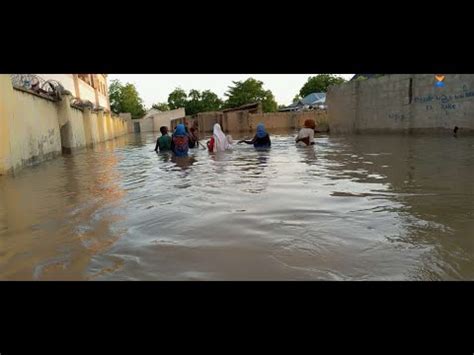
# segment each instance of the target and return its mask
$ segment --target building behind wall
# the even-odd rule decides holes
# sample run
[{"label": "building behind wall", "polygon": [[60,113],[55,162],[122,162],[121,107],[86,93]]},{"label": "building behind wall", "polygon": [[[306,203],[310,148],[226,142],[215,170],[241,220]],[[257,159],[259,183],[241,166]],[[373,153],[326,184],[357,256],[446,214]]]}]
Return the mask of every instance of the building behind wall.
[{"label": "building behind wall", "polygon": [[[99,88],[104,88],[106,84],[106,77],[96,76],[97,84],[94,90],[81,90],[87,83],[83,84],[79,81],[74,81],[74,74],[67,74],[55,75],[55,79],[50,78],[46,80],[38,75],[26,74],[0,74],[0,175],[16,171],[27,165],[38,163],[64,153],[69,153],[75,150],[113,139],[128,133],[127,120],[111,113],[106,92],[99,92]],[[85,105],[74,95],[79,95],[83,99],[91,102]],[[95,97],[95,104],[89,98]],[[75,90],[75,82],[80,89]]]},{"label": "building behind wall", "polygon": [[172,120],[180,119],[184,119],[185,115],[184,107],[172,110],[166,111],[161,111],[154,109],[149,110],[145,115],[145,116],[139,119],[133,119],[129,118],[130,133],[153,132],[158,132],[161,126],[165,126],[169,129],[173,128],[172,127]]},{"label": "building behind wall", "polygon": [[110,105],[108,93],[108,74],[34,74],[46,81],[53,80],[57,81],[76,98],[85,101],[89,101],[97,108],[103,108],[107,111],[110,111]]}]

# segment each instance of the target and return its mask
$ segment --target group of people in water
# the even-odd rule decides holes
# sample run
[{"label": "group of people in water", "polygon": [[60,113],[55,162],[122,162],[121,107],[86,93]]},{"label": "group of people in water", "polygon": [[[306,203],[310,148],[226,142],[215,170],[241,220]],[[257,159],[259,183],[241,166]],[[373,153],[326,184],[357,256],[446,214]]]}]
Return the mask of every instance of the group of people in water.
[{"label": "group of people in water", "polygon": [[[169,136],[167,127],[161,126],[160,131],[162,135],[157,139],[155,151],[172,151],[176,157],[187,157],[189,149],[197,148],[200,145],[205,148],[199,141],[197,133],[197,125],[195,122],[189,130],[184,124],[178,124],[171,137]],[[221,128],[220,124],[216,123],[213,128],[213,134],[207,144],[207,148],[209,152],[223,152],[232,149],[233,140],[231,136],[224,133]],[[304,146],[314,145],[314,133],[322,133],[316,129],[316,125],[314,120],[309,119],[304,122],[304,127],[300,129],[295,141],[297,145]],[[263,123],[257,125],[255,137],[251,140],[240,140],[236,144],[244,143],[251,144],[256,148],[271,148],[271,141],[269,133],[267,132]]]}]

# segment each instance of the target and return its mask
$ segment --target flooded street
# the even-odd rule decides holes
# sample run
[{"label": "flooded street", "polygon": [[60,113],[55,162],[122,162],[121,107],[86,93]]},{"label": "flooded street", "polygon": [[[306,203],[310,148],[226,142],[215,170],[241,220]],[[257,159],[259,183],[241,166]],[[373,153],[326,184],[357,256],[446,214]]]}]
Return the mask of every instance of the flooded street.
[{"label": "flooded street", "polygon": [[153,152],[156,136],[151,134],[130,135],[22,170],[14,177],[0,176],[0,280],[474,280],[474,137],[384,136],[318,136],[314,148],[299,148],[294,145],[294,131],[272,136],[272,149],[260,152],[245,144],[236,146],[232,152],[216,155],[201,149],[192,149],[189,159],[178,159]]}]

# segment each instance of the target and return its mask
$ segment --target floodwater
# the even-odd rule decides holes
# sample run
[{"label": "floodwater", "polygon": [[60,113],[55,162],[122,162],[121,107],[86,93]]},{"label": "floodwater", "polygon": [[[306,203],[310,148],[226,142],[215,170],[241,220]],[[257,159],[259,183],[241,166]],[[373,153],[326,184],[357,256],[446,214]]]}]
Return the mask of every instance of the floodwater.
[{"label": "floodwater", "polygon": [[318,136],[314,147],[299,148],[294,145],[295,131],[272,136],[273,147],[266,151],[256,151],[251,145],[238,145],[232,152],[216,155],[201,149],[193,149],[189,159],[176,159],[167,154],[154,154],[155,137],[151,134],[131,135],[23,170],[14,177],[0,177],[0,280],[474,280],[474,137],[378,136]]}]

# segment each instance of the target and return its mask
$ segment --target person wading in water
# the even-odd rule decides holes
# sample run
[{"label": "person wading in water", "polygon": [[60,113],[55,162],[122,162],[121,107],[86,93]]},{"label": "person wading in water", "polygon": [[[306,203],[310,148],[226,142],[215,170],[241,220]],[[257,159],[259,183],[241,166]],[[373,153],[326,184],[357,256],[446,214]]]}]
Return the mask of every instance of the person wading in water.
[{"label": "person wading in water", "polygon": [[238,142],[238,144],[243,143],[249,144],[253,144],[255,148],[270,148],[271,146],[271,142],[269,134],[267,132],[263,123],[259,123],[257,126],[256,134],[252,140],[242,140]]}]

